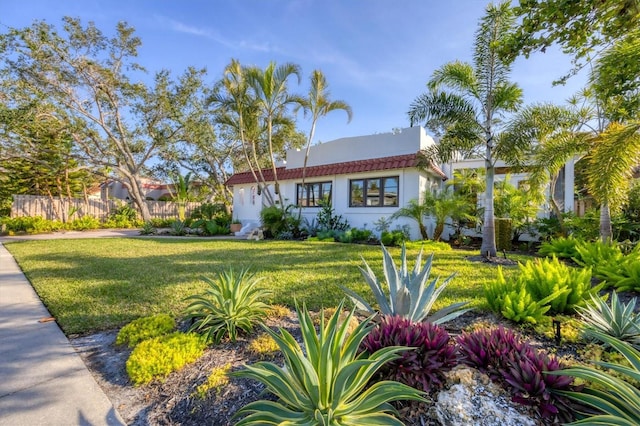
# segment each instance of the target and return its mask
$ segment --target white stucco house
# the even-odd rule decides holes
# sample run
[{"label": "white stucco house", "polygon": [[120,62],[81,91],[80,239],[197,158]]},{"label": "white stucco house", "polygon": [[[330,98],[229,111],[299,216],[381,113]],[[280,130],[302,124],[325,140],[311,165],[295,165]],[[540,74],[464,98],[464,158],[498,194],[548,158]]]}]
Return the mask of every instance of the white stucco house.
[{"label": "white stucco house", "polygon": [[[318,202],[328,198],[336,214],[342,215],[352,227],[374,229],[374,223],[382,217],[387,218],[412,199],[421,200],[426,190],[438,191],[457,168],[483,167],[483,161],[469,160],[451,164],[433,165],[426,171],[416,168],[418,152],[436,143],[422,127],[410,127],[387,133],[344,138],[312,146],[308,160],[304,188],[302,186],[302,175],[305,150],[289,150],[286,154],[286,160],[276,170],[281,192],[286,204],[302,205],[302,215],[310,220],[316,217],[319,211]],[[235,173],[226,183],[233,191],[233,217],[243,222],[243,232],[259,226],[263,200],[252,172]],[[412,219],[398,218],[391,227],[408,225],[413,239],[421,239],[418,226]],[[565,208],[571,208],[573,201],[573,178],[562,181],[572,187],[570,195],[565,191],[563,196]],[[273,180],[273,172],[266,168],[263,173],[267,181]],[[511,180],[521,180],[524,175],[511,175]],[[426,221],[427,229],[431,231],[435,225]]]}]

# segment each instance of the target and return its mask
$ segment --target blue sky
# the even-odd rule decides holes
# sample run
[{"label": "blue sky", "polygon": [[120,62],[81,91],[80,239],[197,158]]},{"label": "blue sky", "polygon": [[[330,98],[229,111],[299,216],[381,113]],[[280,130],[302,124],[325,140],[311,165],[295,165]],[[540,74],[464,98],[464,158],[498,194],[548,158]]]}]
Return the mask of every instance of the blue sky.
[{"label": "blue sky", "polygon": [[[219,78],[224,67],[234,58],[247,65],[266,66],[271,60],[277,63],[292,62],[301,66],[303,77],[300,87],[292,81],[291,89],[304,94],[307,90],[308,76],[313,69],[321,69],[329,81],[332,99],[339,99],[351,104],[354,119],[348,125],[345,112],[337,111],[318,122],[315,141],[327,141],[343,137],[388,132],[397,127],[408,127],[407,111],[411,102],[425,90],[425,84],[435,69],[451,60],[471,61],[475,30],[488,2],[483,0],[289,0],[198,0],[128,0],[0,0],[0,21],[3,33],[7,26],[21,28],[40,18],[57,25],[65,15],[81,18],[83,22],[93,21],[106,34],[113,34],[117,21],[126,21],[135,28],[143,43],[139,51],[139,62],[151,72],[169,68],[176,77],[189,66],[206,67],[211,84]],[[514,64],[512,77],[523,89],[526,103],[545,102],[562,103],[583,86],[586,79],[584,75],[573,77],[566,86],[551,87],[553,82],[571,67],[569,58],[555,50],[520,59]],[[309,122],[300,114],[299,127],[306,132]]]}]

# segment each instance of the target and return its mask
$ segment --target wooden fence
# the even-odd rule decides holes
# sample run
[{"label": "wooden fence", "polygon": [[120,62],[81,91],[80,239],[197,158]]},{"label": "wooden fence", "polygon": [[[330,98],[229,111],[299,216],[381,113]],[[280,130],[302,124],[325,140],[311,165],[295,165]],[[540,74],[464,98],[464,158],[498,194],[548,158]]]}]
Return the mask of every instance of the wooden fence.
[{"label": "wooden fence", "polygon": [[[51,220],[58,220],[73,219],[90,216],[103,220],[107,218],[120,206],[125,204],[125,200],[109,200],[73,198],[24,195],[14,195],[11,213],[11,217],[38,216]],[[169,219],[178,217],[178,203],[159,201],[146,201],[152,218]],[[187,218],[195,208],[201,206],[200,202],[185,203],[185,211]],[[135,209],[135,203],[129,204]]]}]

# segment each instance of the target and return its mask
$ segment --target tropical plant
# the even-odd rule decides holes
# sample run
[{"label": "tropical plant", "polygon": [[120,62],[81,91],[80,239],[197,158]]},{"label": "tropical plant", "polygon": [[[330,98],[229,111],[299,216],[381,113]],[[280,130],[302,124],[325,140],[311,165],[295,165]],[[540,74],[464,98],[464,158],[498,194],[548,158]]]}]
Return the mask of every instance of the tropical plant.
[{"label": "tropical plant", "polygon": [[297,236],[300,232],[300,219],[293,216],[291,212],[294,207],[293,205],[289,205],[285,208],[276,205],[264,207],[260,212],[261,222],[264,229],[270,237],[279,238],[282,233],[289,232]]},{"label": "tropical plant", "polygon": [[350,312],[348,319],[340,323],[339,319],[343,305],[342,301],[327,323],[322,312],[318,334],[306,306],[300,310],[296,305],[304,346],[304,350],[290,333],[281,327],[278,333],[265,326],[264,330],[273,337],[284,356],[284,368],[269,362],[258,362],[232,374],[236,376],[258,380],[278,398],[278,402],[262,400],[250,403],[237,412],[236,417],[247,415],[238,422],[237,426],[273,424],[347,426],[383,424],[388,425],[402,425],[401,421],[390,415],[396,411],[389,402],[396,400],[410,400],[421,401],[423,393],[406,385],[392,381],[377,382],[367,387],[373,377],[382,366],[398,357],[400,352],[410,349],[405,347],[386,347],[372,354],[358,353],[359,345],[372,328],[370,318],[364,320],[350,335],[347,331],[354,312]]},{"label": "tropical plant", "polygon": [[591,302],[584,307],[578,307],[577,312],[581,318],[587,335],[589,330],[595,330],[631,344],[640,350],[640,314],[635,312],[635,308],[637,299],[633,298],[626,304],[620,301],[617,293],[613,291],[608,305],[605,298],[592,295]]},{"label": "tropical plant", "polygon": [[477,30],[474,46],[473,65],[457,61],[445,64],[434,72],[428,84],[429,91],[419,96],[411,105],[408,113],[411,123],[424,122],[438,134],[442,134],[439,144],[424,152],[426,159],[448,162],[456,155],[484,157],[486,165],[484,215],[481,251],[482,255],[496,256],[494,227],[494,186],[495,164],[498,158],[510,162],[528,148],[531,141],[518,140],[523,146],[510,145],[511,140],[503,139],[498,131],[501,126],[501,117],[506,113],[514,112],[522,102],[522,90],[515,84],[509,81],[510,65],[499,56],[498,47],[501,41],[507,37],[515,23],[508,1],[497,5],[489,4]]},{"label": "tropical plant", "polygon": [[526,287],[536,300],[541,301],[552,295],[556,296],[548,303],[551,307],[550,311],[554,313],[572,313],[577,306],[583,306],[591,295],[596,295],[604,287],[604,283],[595,286],[591,285],[591,270],[587,268],[580,269],[572,268],[562,263],[556,258],[537,259],[519,265],[520,273],[515,279]]},{"label": "tropical plant", "polygon": [[611,262],[605,265],[599,265],[598,269],[599,277],[603,278],[607,284],[612,286],[619,291],[625,291],[640,292],[640,251],[637,245],[635,250],[629,254],[623,257],[619,263]]},{"label": "tropical plant", "polygon": [[251,331],[255,323],[260,323],[266,315],[268,307],[262,300],[268,297],[271,293],[258,287],[259,280],[247,269],[243,269],[238,272],[231,269],[219,272],[215,281],[207,277],[202,278],[209,286],[203,294],[187,297],[191,302],[185,310],[186,319],[193,321],[189,331],[194,331],[202,334],[207,342],[219,343],[226,334],[232,342],[236,340],[238,329],[247,332]]},{"label": "tropical plant", "polygon": [[[429,316],[432,306],[454,276],[453,274],[443,281],[441,285],[436,288],[439,278],[435,278],[427,284],[432,266],[433,254],[429,256],[426,262],[422,266],[422,249],[419,253],[412,271],[408,270],[406,255],[406,247],[403,243],[401,255],[401,267],[399,271],[394,261],[386,248],[382,244],[384,273],[389,295],[388,302],[381,282],[363,258],[365,268],[359,267],[360,271],[372,290],[382,315],[397,315],[415,322],[425,321],[440,324],[447,322],[467,312],[469,308],[461,309],[469,302],[459,302],[448,306]],[[357,308],[372,313],[376,312],[369,303],[352,290],[342,287]]]},{"label": "tropical plant", "polygon": [[474,217],[470,213],[469,205],[466,198],[450,191],[441,191],[436,194],[426,191],[425,194],[424,203],[426,206],[426,215],[434,217],[436,222],[433,235],[433,240],[440,241],[446,221],[448,218],[455,223],[463,220],[468,221],[473,221]]},{"label": "tropical plant", "polygon": [[142,235],[150,235],[155,234],[156,230],[152,222],[151,221],[147,221],[145,222],[144,222],[140,231],[141,236]]},{"label": "tropical plant", "polygon": [[490,307],[493,311],[500,314],[507,319],[519,323],[524,322],[534,324],[548,322],[548,318],[544,315],[550,310],[549,302],[554,298],[562,294],[561,289],[541,300],[535,299],[525,286],[520,283],[506,281],[501,267],[499,266],[496,280],[485,284],[484,289],[485,296]]},{"label": "tropical plant", "polygon": [[397,381],[426,392],[430,392],[441,388],[446,381],[445,373],[457,364],[456,348],[445,329],[432,323],[426,322],[415,323],[405,318],[397,316],[382,316],[376,327],[364,338],[361,347],[368,353],[373,353],[382,348],[393,346],[400,346],[411,347],[412,349],[401,353],[399,358],[385,364],[376,375],[374,379],[388,379]]},{"label": "tropical plant", "polygon": [[[640,352],[627,343],[599,331],[592,329],[587,331],[588,336],[596,339],[611,347],[624,356],[631,366],[607,362],[594,362],[598,368],[590,366],[576,366],[546,374],[559,374],[569,376],[583,380],[587,382],[587,386],[578,392],[569,390],[557,390],[553,393],[568,397],[582,405],[590,407],[596,412],[581,410],[581,418],[569,425],[609,425],[632,426],[640,424],[640,390],[624,379],[640,381]],[[605,369],[611,370],[622,377],[617,377]]]},{"label": "tropical plant", "polygon": [[596,241],[594,242],[582,242],[575,247],[577,254],[573,260],[580,265],[586,267],[592,267],[596,275],[598,275],[598,270],[601,265],[612,264],[619,264],[623,256],[622,252],[616,243],[609,241]]},{"label": "tropical plant", "polygon": [[180,220],[174,220],[171,224],[171,235],[176,236],[182,236],[186,234],[186,223]]},{"label": "tropical plant", "polygon": [[[329,98],[330,93],[328,87],[329,86],[324,75],[321,70],[315,70],[311,73],[310,80],[310,87],[307,98],[301,103],[306,115],[307,111],[311,116],[311,124],[305,150],[305,155],[302,170],[301,186],[305,189],[305,183],[308,160],[311,146],[315,133],[316,127],[318,120],[333,111],[342,110],[346,112],[347,116],[347,122],[350,122],[352,118],[352,109],[346,102],[339,100],[332,101]],[[298,217],[301,217],[302,205],[299,205]]]},{"label": "tropical plant", "polygon": [[319,201],[320,210],[317,215],[317,231],[346,231],[349,227],[348,221],[341,216],[335,213],[335,211],[330,202]]},{"label": "tropical plant", "polygon": [[464,332],[457,338],[456,342],[462,357],[462,362],[487,374],[492,380],[500,383],[510,391],[514,401],[524,404],[534,406],[543,417],[551,417],[556,416],[565,421],[571,418],[572,409],[568,404],[566,398],[557,394],[559,390],[572,390],[572,378],[564,376],[549,376],[547,372],[560,370],[562,366],[557,359],[523,341],[521,337],[513,331],[502,327],[486,329],[477,329],[471,332]]},{"label": "tropical plant", "polygon": [[424,223],[424,219],[428,214],[429,208],[426,203],[421,203],[416,199],[411,199],[406,205],[398,209],[389,219],[396,219],[400,217],[406,217],[416,221],[419,227],[419,231],[423,240],[428,240],[429,238],[426,227]]},{"label": "tropical plant", "polygon": [[576,247],[581,241],[570,236],[568,237],[558,237],[542,243],[538,251],[539,255],[547,257],[551,256],[555,256],[560,259],[571,259],[577,257],[578,253]]},{"label": "tropical plant", "polygon": [[257,67],[248,67],[245,71],[246,81],[252,92],[253,106],[260,117],[266,130],[266,140],[270,162],[271,170],[273,174],[274,190],[279,199],[279,206],[285,206],[284,200],[279,188],[279,181],[277,176],[276,155],[274,140],[274,129],[283,119],[283,114],[286,110],[288,105],[300,105],[306,102],[299,96],[288,93],[287,80],[294,75],[300,83],[300,68],[298,64],[286,63],[278,66],[272,61],[264,70]]},{"label": "tropical plant", "polygon": [[173,189],[172,193],[174,202],[176,202],[178,207],[178,216],[179,220],[184,221],[185,219],[185,204],[190,201],[193,201],[193,196],[192,192],[193,186],[192,173],[190,172],[185,175],[177,174],[177,177],[172,177],[172,183]]}]

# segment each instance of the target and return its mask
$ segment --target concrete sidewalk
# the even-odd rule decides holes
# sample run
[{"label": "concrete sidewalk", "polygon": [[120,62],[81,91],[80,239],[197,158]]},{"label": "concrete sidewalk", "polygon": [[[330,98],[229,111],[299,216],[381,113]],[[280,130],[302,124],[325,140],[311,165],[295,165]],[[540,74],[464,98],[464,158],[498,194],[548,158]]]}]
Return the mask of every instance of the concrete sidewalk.
[{"label": "concrete sidewalk", "polygon": [[[11,255],[2,244],[0,239],[0,426],[79,425],[125,425],[119,415],[58,326],[55,321],[40,322],[41,319],[51,317]],[[79,238],[70,232],[66,237]],[[2,240],[23,239],[8,237]],[[82,233],[87,237],[92,233]]]}]

